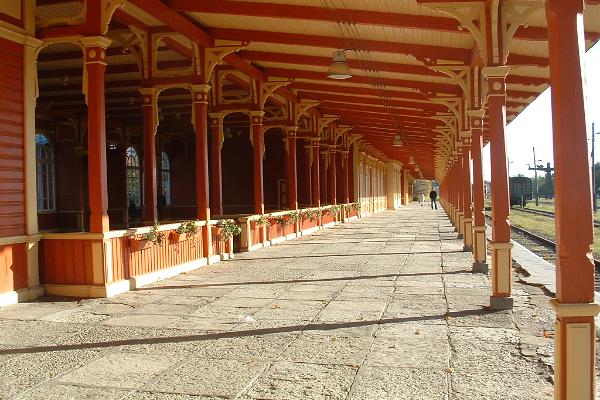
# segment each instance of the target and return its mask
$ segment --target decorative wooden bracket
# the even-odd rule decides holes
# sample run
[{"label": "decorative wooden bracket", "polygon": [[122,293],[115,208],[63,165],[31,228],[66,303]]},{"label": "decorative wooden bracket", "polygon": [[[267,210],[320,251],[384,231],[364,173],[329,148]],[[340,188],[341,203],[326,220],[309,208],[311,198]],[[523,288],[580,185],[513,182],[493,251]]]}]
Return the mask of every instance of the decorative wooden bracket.
[{"label": "decorative wooden bracket", "polygon": [[318,122],[317,129],[318,127],[317,135],[320,137],[325,127],[326,127],[333,122],[339,119],[339,117],[338,116],[330,115],[324,115],[320,117],[318,117]]},{"label": "decorative wooden bracket", "polygon": [[[105,36],[109,29],[109,25],[112,17],[118,8],[122,8],[125,4],[125,0],[102,0],[101,11],[101,20],[103,28],[103,33]],[[87,1],[84,2],[87,3]]]},{"label": "decorative wooden bracket", "polygon": [[269,80],[265,82],[259,82],[259,95],[258,104],[260,109],[264,109],[265,104],[268,98],[278,89],[287,85],[293,81],[290,79],[284,79],[272,78],[274,79],[269,78]]},{"label": "decorative wooden bracket", "polygon": [[[151,68],[149,64],[149,59],[148,55],[150,38],[149,40],[149,33],[133,25],[130,25],[129,28],[133,33],[135,39],[130,39],[128,43],[126,43],[131,51],[135,54],[138,62],[139,69],[142,73],[142,78],[146,80],[150,79],[150,75],[149,75]],[[138,48],[139,46],[139,50],[136,49],[136,44]],[[119,40],[124,41],[121,37]]]},{"label": "decorative wooden bracket", "polygon": [[419,2],[420,4],[437,10],[451,16],[460,22],[462,26],[468,30],[472,35],[480,50],[481,57],[484,63],[488,61],[487,47],[486,20],[486,1],[462,2],[457,2],[449,1],[447,2]]},{"label": "decorative wooden bracket", "polygon": [[203,77],[204,83],[209,83],[210,81],[215,67],[222,62],[223,58],[230,54],[238,51],[249,44],[246,42],[240,42],[234,44],[219,46],[208,48],[201,48],[196,44],[194,42],[194,54],[196,74]]},{"label": "decorative wooden bracket", "polygon": [[300,119],[303,114],[308,110],[313,107],[317,107],[320,103],[318,101],[304,100],[300,101],[302,102],[296,103],[294,105],[294,111],[295,115],[294,116],[295,124],[298,125]]},{"label": "decorative wooden bracket", "polygon": [[343,135],[352,130],[353,128],[352,126],[342,125],[337,127],[336,127],[334,131],[334,137],[333,139],[334,143],[337,143],[338,138]]},{"label": "decorative wooden bracket", "polygon": [[501,5],[501,9],[503,25],[502,34],[502,43],[503,49],[502,53],[503,57],[501,64],[506,64],[508,57],[511,43],[518,28],[523,25],[529,20],[530,16],[544,8],[544,1],[540,0],[504,0]]}]

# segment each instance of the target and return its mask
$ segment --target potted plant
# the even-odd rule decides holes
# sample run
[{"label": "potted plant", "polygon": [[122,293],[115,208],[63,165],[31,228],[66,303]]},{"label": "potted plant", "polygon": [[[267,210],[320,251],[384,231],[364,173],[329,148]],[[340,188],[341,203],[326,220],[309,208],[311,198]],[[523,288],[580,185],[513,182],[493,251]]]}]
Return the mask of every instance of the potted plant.
[{"label": "potted plant", "polygon": [[174,231],[170,233],[169,237],[172,242],[180,242],[185,240],[191,237],[196,235],[199,229],[197,221],[193,220],[189,220],[181,223],[179,227]]},{"label": "potted plant", "polygon": [[134,251],[139,251],[150,247],[155,244],[161,245],[164,239],[164,233],[160,231],[160,226],[157,220],[155,220],[153,225],[149,231],[149,232],[132,236],[129,241],[131,250]]},{"label": "potted plant", "polygon": [[267,227],[271,225],[271,223],[269,220],[269,219],[268,215],[264,214],[258,217],[255,222],[257,226],[263,226]]},{"label": "potted plant", "polygon": [[293,211],[288,214],[289,220],[295,224],[296,223],[300,220],[301,217],[300,212],[296,211]]},{"label": "potted plant", "polygon": [[286,215],[280,215],[282,216],[277,216],[273,218],[275,222],[276,223],[281,226],[284,227],[289,224],[289,217]]},{"label": "potted plant", "polygon": [[233,236],[241,235],[241,227],[235,220],[231,219],[221,219],[216,224],[219,228],[218,238],[220,242],[220,246],[224,246],[226,248],[221,248],[221,253],[229,252],[230,254],[232,247],[232,240]]},{"label": "potted plant", "polygon": [[303,214],[303,218],[312,222],[314,222],[317,218],[319,214],[319,211],[315,209],[307,209]]}]

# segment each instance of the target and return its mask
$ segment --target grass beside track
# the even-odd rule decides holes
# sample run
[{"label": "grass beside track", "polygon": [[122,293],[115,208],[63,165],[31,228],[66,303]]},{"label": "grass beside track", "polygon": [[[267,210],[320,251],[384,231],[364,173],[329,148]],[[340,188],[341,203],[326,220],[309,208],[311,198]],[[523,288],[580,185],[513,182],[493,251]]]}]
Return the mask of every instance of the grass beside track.
[{"label": "grass beside track", "polygon": [[[511,225],[522,228],[550,240],[555,241],[555,230],[554,219],[545,216],[532,214],[515,209],[511,209],[510,217]],[[594,243],[593,248],[594,258],[600,259],[600,228],[594,228]],[[491,212],[488,211],[487,214],[491,216]],[[549,212],[553,210],[545,210]]]}]

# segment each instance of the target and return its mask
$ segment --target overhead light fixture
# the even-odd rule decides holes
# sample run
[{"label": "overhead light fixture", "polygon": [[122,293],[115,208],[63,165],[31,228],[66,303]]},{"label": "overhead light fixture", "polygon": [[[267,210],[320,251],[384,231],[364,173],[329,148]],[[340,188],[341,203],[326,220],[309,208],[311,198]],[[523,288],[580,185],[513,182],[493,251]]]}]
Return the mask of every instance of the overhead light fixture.
[{"label": "overhead light fixture", "polygon": [[402,141],[400,135],[395,135],[393,141],[393,146],[396,147],[401,147],[402,145]]},{"label": "overhead light fixture", "polygon": [[352,77],[352,74],[350,68],[346,62],[344,50],[336,50],[333,54],[332,63],[328,70],[327,75],[330,79],[342,80],[347,79]]},{"label": "overhead light fixture", "polygon": [[410,156],[409,160],[409,164],[412,164],[410,165],[414,164],[414,160],[412,156]]}]

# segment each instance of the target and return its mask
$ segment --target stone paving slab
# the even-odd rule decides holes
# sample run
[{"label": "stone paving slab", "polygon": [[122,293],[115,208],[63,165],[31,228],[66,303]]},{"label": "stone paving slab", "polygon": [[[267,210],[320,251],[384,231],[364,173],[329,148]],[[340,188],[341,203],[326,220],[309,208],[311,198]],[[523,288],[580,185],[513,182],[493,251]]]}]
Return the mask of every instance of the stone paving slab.
[{"label": "stone paving slab", "polygon": [[0,309],[0,399],[204,400],[211,399],[353,399],[465,399],[516,400],[552,398],[553,318],[546,295],[538,288],[514,282],[515,310],[494,313],[483,307],[489,303],[490,276],[471,274],[472,255],[462,252],[462,244],[442,212],[411,206],[399,210],[378,214],[251,253],[236,255],[236,259],[204,267],[110,299],[79,300],[50,298]]}]

